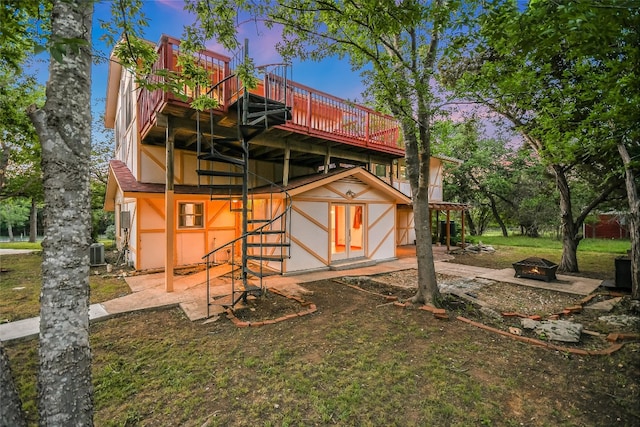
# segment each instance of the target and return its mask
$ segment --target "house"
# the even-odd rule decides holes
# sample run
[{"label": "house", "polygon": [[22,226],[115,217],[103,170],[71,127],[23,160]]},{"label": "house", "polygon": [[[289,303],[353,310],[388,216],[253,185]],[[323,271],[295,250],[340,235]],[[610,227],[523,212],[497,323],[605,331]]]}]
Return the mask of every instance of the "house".
[{"label": "house", "polygon": [[[115,130],[115,158],[110,163],[105,208],[116,213],[117,247],[125,252],[129,263],[138,270],[165,269],[167,292],[172,290],[173,268],[202,262],[206,254],[208,263],[230,262],[240,257],[244,274],[260,276],[267,270],[285,274],[332,267],[355,260],[373,262],[395,258],[397,245],[414,243],[410,191],[403,176],[404,149],[398,122],[392,117],[288,80],[285,64],[259,68],[261,80],[257,88],[248,91],[233,77],[234,59],[205,50],[197,58],[211,73],[211,87],[196,89],[219,102],[217,107],[205,112],[194,111],[185,99],[160,90],[137,88],[132,75],[114,61],[110,63],[106,104],[105,125]],[[433,158],[430,190],[435,210],[463,210],[464,206],[442,202],[442,163],[453,159]],[[164,35],[157,46],[159,57],[156,67],[175,71],[179,41]],[[185,86],[183,93],[188,97],[194,93]]]}]

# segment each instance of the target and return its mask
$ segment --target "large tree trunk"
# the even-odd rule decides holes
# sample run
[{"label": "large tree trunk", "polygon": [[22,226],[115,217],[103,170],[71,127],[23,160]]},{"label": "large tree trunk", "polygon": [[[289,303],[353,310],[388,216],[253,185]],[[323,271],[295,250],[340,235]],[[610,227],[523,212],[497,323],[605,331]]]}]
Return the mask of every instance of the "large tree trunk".
[{"label": "large tree trunk", "polygon": [[573,219],[571,196],[570,190],[563,167],[559,165],[552,165],[551,167],[556,178],[556,183],[560,196],[560,210],[563,250],[558,270],[564,272],[579,272],[577,257],[577,248],[579,243],[582,238],[579,228]]},{"label": "large tree trunk", "polygon": [[429,155],[424,153],[419,153],[417,141],[412,122],[406,123],[404,118],[403,123],[403,132],[405,137],[407,172],[412,191],[412,201],[414,217],[414,225],[416,236],[416,253],[418,268],[418,288],[416,293],[409,301],[421,304],[427,303],[439,304],[440,296],[433,259],[432,237],[431,226],[429,219],[428,193],[429,173]]},{"label": "large tree trunk", "polygon": [[10,368],[9,363],[8,356],[1,341],[0,342],[0,403],[0,426],[10,426],[21,427],[27,425],[22,408],[21,403]]},{"label": "large tree trunk", "polygon": [[30,219],[30,223],[29,242],[35,243],[37,239],[37,206],[36,199],[32,197],[31,202]]},{"label": "large tree trunk", "polygon": [[91,220],[90,215],[89,164],[91,145],[91,35],[93,2],[82,0],[55,0],[53,4],[51,19],[52,41],[75,40],[86,41],[86,45],[68,46],[59,62],[51,58],[44,109],[38,110],[32,106],[30,114],[41,142],[45,200],[41,306],[38,388],[40,423],[45,426],[91,426],[93,411],[91,371],[91,355],[89,343],[89,253]]},{"label": "large tree trunk", "polygon": [[5,142],[0,142],[0,192],[4,188],[5,182],[6,171],[9,161],[10,152],[11,150],[9,145],[4,143]]},{"label": "large tree trunk", "polygon": [[625,167],[625,181],[630,213],[629,218],[629,226],[631,245],[631,265],[632,287],[632,299],[640,300],[640,197],[637,186],[634,170],[631,163],[631,158],[624,144],[618,144],[618,150]]},{"label": "large tree trunk", "polygon": [[464,213],[466,217],[467,225],[468,223],[468,228],[470,231],[470,235],[474,236],[481,235],[481,234],[480,230],[476,229],[476,225],[468,209]]},{"label": "large tree trunk", "polygon": [[13,231],[13,227],[11,223],[9,221],[7,224],[7,229],[8,237],[10,242],[14,242],[15,241],[15,237]]},{"label": "large tree trunk", "polygon": [[489,198],[491,210],[494,217],[494,218],[501,228],[503,237],[508,237],[508,231],[504,222],[501,218],[499,214],[495,200],[492,196],[487,193],[488,198]]}]

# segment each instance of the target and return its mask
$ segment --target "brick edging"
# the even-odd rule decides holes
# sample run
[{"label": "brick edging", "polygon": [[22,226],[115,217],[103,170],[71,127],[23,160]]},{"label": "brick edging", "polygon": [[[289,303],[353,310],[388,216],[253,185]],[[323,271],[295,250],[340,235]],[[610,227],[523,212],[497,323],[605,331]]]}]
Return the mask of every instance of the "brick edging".
[{"label": "brick edging", "polygon": [[617,351],[623,347],[623,343],[612,344],[607,348],[600,350],[586,350],[560,346],[536,339],[512,334],[508,332],[477,322],[471,320],[461,316],[457,316],[456,319],[476,327],[523,342],[550,349],[573,354],[582,355],[609,355]]},{"label": "brick edging", "polygon": [[300,303],[302,307],[307,307],[307,309],[296,313],[285,315],[275,319],[253,322],[239,320],[235,315],[232,309],[226,308],[227,318],[230,319],[235,326],[240,328],[251,327],[258,327],[278,323],[283,321],[305,316],[316,312],[317,308],[316,305],[299,297],[289,295],[277,289],[270,289],[268,291]]}]

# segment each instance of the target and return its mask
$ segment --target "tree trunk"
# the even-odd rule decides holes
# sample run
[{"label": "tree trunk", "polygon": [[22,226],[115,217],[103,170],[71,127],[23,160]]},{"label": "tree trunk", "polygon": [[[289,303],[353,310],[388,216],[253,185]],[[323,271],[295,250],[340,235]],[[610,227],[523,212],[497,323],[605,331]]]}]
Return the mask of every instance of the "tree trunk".
[{"label": "tree trunk", "polygon": [[418,144],[412,122],[406,123],[404,118],[403,123],[403,131],[405,138],[407,173],[412,190],[412,203],[414,215],[414,225],[416,236],[416,253],[418,268],[418,288],[416,294],[409,300],[414,303],[423,304],[428,303],[439,304],[440,296],[433,259],[432,237],[431,226],[429,219],[428,195],[429,171],[429,155],[418,151]]},{"label": "tree trunk", "polygon": [[468,210],[464,212],[468,226],[468,227],[470,231],[470,235],[474,236],[481,235],[481,233],[476,228],[476,226],[469,211]]},{"label": "tree trunk", "polygon": [[1,340],[0,343],[0,403],[0,426],[12,426],[21,427],[27,425],[22,408],[22,404],[16,388],[14,380],[10,369],[8,356]]},{"label": "tree trunk", "polygon": [[41,305],[38,388],[40,423],[44,426],[91,426],[93,413],[91,370],[91,355],[89,341],[89,252],[91,221],[90,214],[89,165],[91,145],[91,35],[93,2],[82,0],[55,0],[53,4],[51,19],[52,40],[81,40],[87,43],[73,46],[53,46],[64,50],[61,61],[51,59],[44,108],[39,110],[33,105],[30,109],[30,116],[42,144],[42,166],[45,197]]},{"label": "tree trunk", "polygon": [[37,239],[37,206],[35,198],[32,198],[31,200],[30,223],[29,242],[35,243]]},{"label": "tree trunk", "polygon": [[560,210],[563,250],[558,270],[564,272],[579,272],[577,257],[577,247],[582,237],[579,232],[573,219],[571,196],[570,190],[564,170],[561,165],[552,165],[551,167],[556,178],[556,183],[560,196]]},{"label": "tree trunk", "polygon": [[501,228],[503,237],[508,237],[508,231],[504,222],[501,218],[498,211],[495,200],[492,196],[487,193],[488,198],[490,202],[490,205],[492,213],[494,217],[494,218]]},{"label": "tree trunk", "polygon": [[0,192],[4,188],[6,172],[9,161],[10,153],[11,149],[9,145],[4,143],[5,142],[0,142]]},{"label": "tree trunk", "polygon": [[7,227],[8,237],[10,242],[14,242],[15,240],[15,238],[13,232],[13,227],[11,223],[9,222],[7,223]]},{"label": "tree trunk", "polygon": [[631,162],[631,158],[627,150],[625,144],[618,144],[618,150],[625,167],[625,180],[630,212],[629,219],[629,226],[631,245],[631,257],[632,299],[640,300],[640,197],[633,168]]}]

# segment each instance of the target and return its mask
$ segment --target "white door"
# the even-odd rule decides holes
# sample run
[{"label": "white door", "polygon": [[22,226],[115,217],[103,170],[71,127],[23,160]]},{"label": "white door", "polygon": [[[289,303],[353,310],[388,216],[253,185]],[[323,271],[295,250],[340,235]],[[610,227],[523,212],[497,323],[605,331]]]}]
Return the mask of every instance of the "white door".
[{"label": "white door", "polygon": [[343,260],[353,258],[364,257],[365,234],[364,211],[364,204],[347,204],[335,203],[331,205],[331,260]]}]

